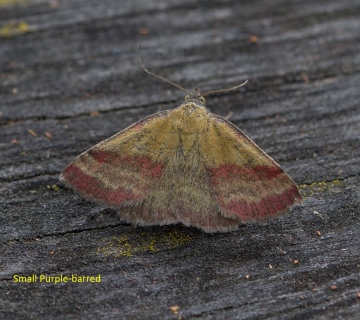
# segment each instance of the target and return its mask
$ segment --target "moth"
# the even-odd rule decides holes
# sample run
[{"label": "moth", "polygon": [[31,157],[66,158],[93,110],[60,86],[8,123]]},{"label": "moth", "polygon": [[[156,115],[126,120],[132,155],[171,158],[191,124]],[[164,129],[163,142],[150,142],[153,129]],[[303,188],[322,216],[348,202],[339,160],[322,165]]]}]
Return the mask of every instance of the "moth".
[{"label": "moth", "polygon": [[[182,104],[173,110],[160,111],[137,122],[111,137],[99,143],[80,155],[66,167],[60,176],[60,180],[66,185],[88,199],[119,211],[122,220],[137,225],[164,225],[181,223],[187,226],[194,226],[206,232],[226,232],[235,230],[242,224],[250,222],[261,222],[287,213],[293,205],[301,201],[301,196],[295,183],[274,160],[261,149],[234,124],[206,109],[204,97],[197,88],[192,92],[187,94]],[[144,68],[145,71],[185,90],[172,82],[150,72]]]}]

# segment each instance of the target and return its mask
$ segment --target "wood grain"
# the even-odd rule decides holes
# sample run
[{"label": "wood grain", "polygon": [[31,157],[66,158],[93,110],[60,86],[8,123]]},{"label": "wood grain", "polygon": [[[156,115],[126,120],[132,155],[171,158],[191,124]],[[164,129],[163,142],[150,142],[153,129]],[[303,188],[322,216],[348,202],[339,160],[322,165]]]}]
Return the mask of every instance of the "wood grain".
[{"label": "wood grain", "polygon": [[[360,138],[360,35],[360,1],[284,1],[151,1],[0,1],[0,292],[0,317],[6,319],[101,319],[348,319],[356,319],[360,312]],[[86,201],[58,181],[60,171],[80,153],[138,120],[157,111],[175,108],[183,98],[182,92],[145,74],[137,61],[136,50],[141,42],[143,50],[143,62],[147,68],[191,90],[200,83],[203,91],[233,86],[249,79],[248,84],[237,91],[207,97],[207,108],[224,117],[232,112],[231,122],[238,126],[282,166],[300,186],[304,201],[291,214],[260,225],[247,225],[232,233],[209,235],[197,230],[180,226],[137,228],[121,222],[117,213]],[[101,275],[101,283],[14,283],[15,274],[77,275]]]}]

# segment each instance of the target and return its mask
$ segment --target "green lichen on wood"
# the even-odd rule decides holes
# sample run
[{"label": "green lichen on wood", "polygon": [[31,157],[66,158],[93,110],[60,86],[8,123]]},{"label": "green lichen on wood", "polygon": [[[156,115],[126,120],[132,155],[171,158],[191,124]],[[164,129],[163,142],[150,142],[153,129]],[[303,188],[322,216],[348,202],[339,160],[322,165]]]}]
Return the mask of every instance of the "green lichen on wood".
[{"label": "green lichen on wood", "polygon": [[97,254],[108,256],[112,255],[115,257],[130,257],[138,254],[159,252],[160,251],[177,248],[192,240],[192,236],[188,234],[177,231],[167,231],[169,232],[153,233],[147,233],[143,232],[139,234],[132,233],[124,234],[118,237],[113,237],[109,240],[105,240],[103,244],[97,249]]},{"label": "green lichen on wood", "polygon": [[26,3],[29,1],[27,0],[0,0],[0,7],[5,7],[12,6],[20,4]]},{"label": "green lichen on wood", "polygon": [[60,189],[56,184],[51,185],[53,186],[47,185],[47,189],[57,191],[61,190]]},{"label": "green lichen on wood", "polygon": [[24,21],[19,21],[21,22],[10,22],[0,27],[0,38],[8,38],[18,36],[26,33],[30,31],[30,27],[29,24]]},{"label": "green lichen on wood", "polygon": [[315,195],[325,193],[323,192],[329,191],[333,189],[342,185],[342,181],[337,179],[335,179],[330,181],[326,181],[314,182],[310,184],[303,184],[299,185],[300,192],[303,197],[310,197]]}]

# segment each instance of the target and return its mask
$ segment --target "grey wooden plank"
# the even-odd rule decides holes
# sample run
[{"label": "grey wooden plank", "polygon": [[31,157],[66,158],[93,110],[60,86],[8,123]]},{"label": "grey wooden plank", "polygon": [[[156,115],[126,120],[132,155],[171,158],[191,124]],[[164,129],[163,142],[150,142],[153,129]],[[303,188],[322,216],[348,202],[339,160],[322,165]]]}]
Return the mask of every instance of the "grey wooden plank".
[{"label": "grey wooden plank", "polygon": [[[246,1],[238,2],[224,1],[202,2],[192,1],[106,1],[63,1],[59,2],[31,1],[10,5],[0,2],[0,238],[1,244],[0,273],[0,314],[2,318],[113,319],[355,319],[360,312],[360,223],[359,219],[360,179],[359,63],[360,59],[359,23],[360,5],[359,1]],[[305,199],[291,214],[260,225],[247,225],[232,233],[208,235],[191,228],[176,226],[139,228],[121,222],[119,214],[86,201],[58,182],[58,173],[78,154],[147,115],[177,106],[184,94],[144,74],[134,54],[139,44],[157,54],[144,50],[143,59],[147,68],[190,89],[200,83],[204,91],[234,85],[248,78],[250,82],[238,91],[207,97],[207,106],[212,112],[225,116],[232,110],[231,120],[285,168],[300,186]],[[14,275],[101,275],[101,283],[14,283]],[[1,29],[14,22],[27,22],[30,32],[1,38]],[[249,35],[258,35],[257,44],[249,42]],[[176,305],[181,308],[176,315],[169,308]]]}]

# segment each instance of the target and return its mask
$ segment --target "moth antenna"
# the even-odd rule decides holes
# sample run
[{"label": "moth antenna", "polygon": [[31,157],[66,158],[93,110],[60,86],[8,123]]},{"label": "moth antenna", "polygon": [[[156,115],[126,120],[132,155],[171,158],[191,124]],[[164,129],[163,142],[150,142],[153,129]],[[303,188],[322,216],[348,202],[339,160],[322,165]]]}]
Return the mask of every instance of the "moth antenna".
[{"label": "moth antenna", "polygon": [[234,87],[229,88],[225,89],[222,89],[205,92],[204,94],[201,95],[204,97],[211,94],[222,92],[227,92],[233,90],[234,90],[245,85],[248,81],[247,79],[245,82],[241,84]]},{"label": "moth antenna", "polygon": [[141,43],[139,46],[139,61],[141,65],[145,72],[164,81],[187,93],[188,94],[190,93],[185,89],[179,85],[169,80],[151,72],[146,69],[143,64],[141,58]]}]

